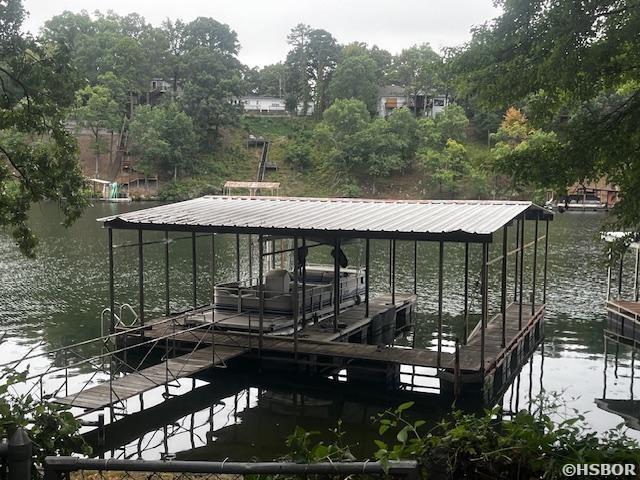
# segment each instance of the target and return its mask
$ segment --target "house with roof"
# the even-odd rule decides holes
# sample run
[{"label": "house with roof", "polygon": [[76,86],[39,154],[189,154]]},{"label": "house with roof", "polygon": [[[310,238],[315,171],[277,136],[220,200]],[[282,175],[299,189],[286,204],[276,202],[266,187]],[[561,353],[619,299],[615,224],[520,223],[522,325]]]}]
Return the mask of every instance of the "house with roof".
[{"label": "house with roof", "polygon": [[380,117],[387,117],[396,109],[404,107],[408,108],[418,116],[421,116],[433,118],[444,110],[450,101],[447,95],[427,95],[424,91],[420,91],[415,95],[410,95],[404,87],[392,85],[380,87],[378,94],[377,112]]}]

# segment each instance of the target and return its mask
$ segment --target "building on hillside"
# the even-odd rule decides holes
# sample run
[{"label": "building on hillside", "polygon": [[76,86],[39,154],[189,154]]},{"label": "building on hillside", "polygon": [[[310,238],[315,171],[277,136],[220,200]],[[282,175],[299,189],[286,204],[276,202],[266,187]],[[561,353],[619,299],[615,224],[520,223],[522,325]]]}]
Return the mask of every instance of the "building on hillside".
[{"label": "building on hillside", "polygon": [[[232,99],[232,103],[235,105],[241,104],[246,113],[262,115],[287,115],[286,100],[283,98],[275,96],[257,95],[246,95],[241,97]],[[313,115],[314,110],[314,103],[309,101],[307,109],[307,116]],[[302,115],[303,107],[302,101],[297,106],[296,111],[297,115]]]},{"label": "building on hillside", "polygon": [[574,210],[582,211],[597,210],[607,210],[613,207],[618,201],[620,197],[620,190],[618,186],[609,182],[605,176],[596,181],[589,181],[577,182],[568,188],[566,194],[560,195],[557,199],[552,191],[547,192],[547,204],[552,207],[557,207],[563,211]]},{"label": "building on hillside", "polygon": [[286,99],[274,96],[252,95],[247,95],[239,98],[232,99],[234,104],[241,104],[243,107],[245,112],[249,113],[270,114],[279,114],[283,115],[287,114],[285,100]]},{"label": "building on hillside", "polygon": [[396,85],[387,85],[379,89],[378,96],[378,105],[377,110],[379,116],[386,117],[399,108],[406,107],[419,116],[421,116],[433,118],[444,110],[449,103],[449,98],[445,95],[426,95],[420,90],[417,95],[408,95],[404,88]]}]

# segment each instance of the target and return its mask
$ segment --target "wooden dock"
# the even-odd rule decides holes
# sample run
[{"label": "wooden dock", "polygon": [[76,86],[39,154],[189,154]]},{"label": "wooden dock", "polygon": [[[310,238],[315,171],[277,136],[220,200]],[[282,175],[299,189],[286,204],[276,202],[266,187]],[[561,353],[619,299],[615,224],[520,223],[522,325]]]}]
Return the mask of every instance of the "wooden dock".
[{"label": "wooden dock", "polygon": [[[486,401],[499,394],[521,367],[523,359],[532,353],[542,339],[542,322],[545,306],[537,305],[533,314],[531,304],[523,304],[521,321],[520,306],[515,303],[508,306],[505,325],[505,346],[502,346],[502,317],[498,314],[487,324],[484,337],[485,359],[481,366],[481,329],[475,328],[465,345],[460,345],[457,357],[452,351],[418,349],[393,346],[393,340],[399,332],[412,326],[416,296],[411,294],[397,294],[393,306],[387,294],[370,300],[369,316],[365,316],[365,305],[355,305],[340,313],[338,330],[334,331],[332,318],[328,317],[314,324],[308,324],[294,335],[263,335],[261,346],[255,333],[226,330],[227,320],[245,315],[235,312],[202,310],[181,316],[180,324],[170,340],[174,346],[190,352],[144,369],[54,401],[71,406],[94,410],[109,406],[180,378],[184,378],[240,357],[253,362],[259,360],[263,368],[277,368],[313,375],[346,370],[348,378],[363,382],[384,383],[389,387],[399,387],[402,366],[434,369],[433,377],[440,378],[441,390],[455,392],[466,389],[484,395]],[[163,321],[147,323],[143,340],[158,340],[156,347],[163,345],[170,327]],[[142,337],[130,335],[131,346]],[[216,329],[211,329],[211,317]],[[193,328],[202,323],[202,329]]]},{"label": "wooden dock", "polygon": [[97,410],[141,394],[147,391],[175,380],[191,376],[201,371],[223,363],[246,352],[246,349],[223,345],[215,345],[215,355],[212,346],[208,346],[178,357],[172,358],[167,361],[95,386],[81,390],[76,393],[63,398],[54,398],[55,403],[92,410]]}]

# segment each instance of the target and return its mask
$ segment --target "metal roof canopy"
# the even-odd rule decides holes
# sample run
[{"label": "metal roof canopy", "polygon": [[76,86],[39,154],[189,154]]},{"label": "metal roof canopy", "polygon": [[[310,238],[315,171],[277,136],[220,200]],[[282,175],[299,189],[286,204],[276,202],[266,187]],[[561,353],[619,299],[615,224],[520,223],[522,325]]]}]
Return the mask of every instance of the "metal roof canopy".
[{"label": "metal roof canopy", "polygon": [[206,196],[199,198],[98,219],[107,227],[121,229],[277,235],[293,236],[418,240],[483,243],[492,241],[493,233],[524,214],[527,220],[552,220],[553,213],[530,202],[514,201],[391,200],[324,198],[222,196]]}]

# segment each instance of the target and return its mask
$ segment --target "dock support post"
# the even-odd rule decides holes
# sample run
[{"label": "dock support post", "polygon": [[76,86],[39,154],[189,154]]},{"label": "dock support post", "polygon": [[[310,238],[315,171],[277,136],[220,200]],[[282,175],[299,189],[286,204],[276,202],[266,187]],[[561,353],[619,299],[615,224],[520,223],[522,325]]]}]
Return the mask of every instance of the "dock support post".
[{"label": "dock support post", "polygon": [[484,377],[485,363],[485,333],[488,321],[488,279],[489,245],[488,243],[482,243],[482,276],[481,274],[482,281],[482,300],[481,337],[480,366],[480,371]]},{"label": "dock support post", "polygon": [[618,297],[621,298],[622,296],[623,274],[623,269],[624,253],[623,251],[620,255],[620,259],[618,277]]},{"label": "dock support post", "polygon": [[139,263],[138,267],[139,293],[139,314],[140,322],[141,326],[144,326],[144,271],[143,248],[143,233],[142,229],[138,229],[138,257]]},{"label": "dock support post", "polygon": [[417,295],[417,261],[418,257],[417,253],[418,249],[418,244],[417,239],[414,243],[413,274],[413,291],[414,295]]},{"label": "dock support post", "polygon": [[215,234],[212,234],[211,237],[211,305],[215,305],[215,276],[216,272],[215,251]]},{"label": "dock support post", "polygon": [[110,313],[110,334],[115,333],[115,296],[114,273],[114,263],[113,240],[113,232],[112,228],[108,228],[108,245],[109,267],[109,291]]},{"label": "dock support post", "polygon": [[192,291],[193,309],[195,310],[197,307],[197,272],[196,255],[196,233],[192,232],[191,246],[192,262]]},{"label": "dock support post", "polygon": [[547,276],[547,268],[548,250],[549,228],[549,221],[547,218],[546,221],[545,235],[544,256],[543,280],[543,304],[546,304]]},{"label": "dock support post", "polygon": [[236,265],[236,281],[239,282],[240,280],[240,235],[236,233],[235,237],[236,243],[235,247]]},{"label": "dock support post", "polygon": [[264,299],[263,276],[263,270],[264,258],[263,245],[264,243],[262,234],[260,234],[258,238],[259,246],[259,255],[258,272],[259,282],[258,286],[259,298],[259,337],[258,341],[259,349],[259,357],[261,357],[263,342],[263,331],[264,309]]},{"label": "dock support post", "polygon": [[370,240],[367,238],[365,241],[365,317],[369,317],[370,297],[369,293],[370,289],[369,285],[370,271],[369,273],[370,265]]},{"label": "dock support post", "polygon": [[533,262],[532,287],[532,296],[531,315],[533,316],[535,313],[536,291],[537,269],[537,261],[538,241],[538,237],[539,221],[536,217],[534,231],[534,239]]},{"label": "dock support post", "polygon": [[252,255],[253,257],[252,244],[252,236],[250,233],[248,236],[248,264],[249,276],[248,274],[249,282],[249,287],[251,287],[252,280],[253,266],[253,262]]},{"label": "dock support post", "polygon": [[463,315],[464,323],[464,336],[463,341],[466,346],[469,334],[468,329],[468,308],[469,304],[468,299],[469,261],[469,243],[465,241],[464,275],[464,311]]},{"label": "dock support post", "polygon": [[392,289],[392,282],[393,272],[392,263],[393,247],[392,245],[393,241],[389,239],[389,254],[388,252],[389,258],[389,269],[388,273],[389,291],[393,290]]},{"label": "dock support post", "polygon": [[170,279],[169,256],[169,231],[165,229],[165,246],[164,250],[165,260],[165,269],[164,273],[165,279],[165,316],[170,316]]},{"label": "dock support post", "polygon": [[638,300],[639,295],[638,286],[638,281],[640,258],[640,248],[637,248],[636,251],[635,263],[634,276],[634,301],[637,302]]},{"label": "dock support post", "polygon": [[[307,307],[306,302],[306,262],[307,264],[306,258],[307,254],[306,239],[304,236],[302,239],[302,247],[304,255],[302,266],[302,325],[304,329],[307,324],[306,311]],[[313,306],[313,296],[311,302]]]},{"label": "dock support post", "polygon": [[392,303],[395,307],[396,275],[396,241],[394,238],[392,241],[392,248],[391,265],[392,269],[391,296]]},{"label": "dock support post", "polygon": [[340,242],[340,238],[337,236],[334,240],[334,299],[334,305],[333,328],[334,332],[338,332],[338,319],[340,308],[340,267],[339,260]]},{"label": "dock support post", "polygon": [[444,250],[444,243],[441,239],[439,243],[439,252],[438,275],[438,327],[437,350],[437,366],[441,367],[442,345],[442,338],[443,330],[442,326],[443,306],[443,272]]},{"label": "dock support post", "polygon": [[523,213],[521,222],[520,249],[519,253],[520,259],[519,282],[519,311],[518,326],[520,330],[522,328],[523,306],[523,284],[524,262],[524,245],[525,217]]},{"label": "dock support post", "polygon": [[515,250],[514,273],[514,293],[513,300],[515,303],[518,299],[518,278],[519,266],[519,262],[520,230],[520,219],[516,219],[515,238]]},{"label": "dock support post", "polygon": [[299,278],[299,270],[298,247],[298,237],[294,237],[293,254],[294,269],[293,282],[293,317],[294,359],[297,363],[298,357],[298,331],[299,309],[298,284]]},{"label": "dock support post", "polygon": [[501,343],[501,347],[505,349],[506,343],[506,310],[507,298],[506,300],[507,292],[507,266],[508,244],[508,227],[505,225],[503,229],[502,261],[501,284],[501,310],[502,322]]}]

